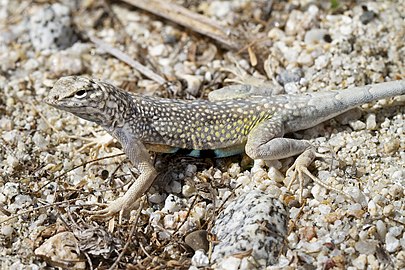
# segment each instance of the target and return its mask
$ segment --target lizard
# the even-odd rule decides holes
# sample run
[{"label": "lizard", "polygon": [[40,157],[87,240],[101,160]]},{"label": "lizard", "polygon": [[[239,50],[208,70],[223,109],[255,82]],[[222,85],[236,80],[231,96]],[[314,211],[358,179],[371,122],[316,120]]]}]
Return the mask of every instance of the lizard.
[{"label": "lizard", "polygon": [[283,138],[284,134],[307,129],[336,116],[357,106],[377,100],[405,94],[405,80],[386,82],[347,89],[288,95],[260,95],[264,90],[250,86],[240,86],[240,91],[235,95],[230,94],[236,86],[227,87],[214,91],[209,100],[176,100],[129,93],[105,81],[79,76],[60,77],[43,101],[54,107],[71,113],[86,120],[99,124],[121,144],[124,152],[140,174],[124,195],[112,201],[105,208],[89,212],[96,218],[108,218],[132,209],[134,204],[150,187],[157,175],[149,152],[174,153],[181,150],[191,156],[198,156],[205,151],[209,151],[216,157],[227,157],[245,152],[251,159],[277,160],[299,155],[287,173],[292,172],[293,176],[288,186],[298,179],[302,193],[304,173],[320,184],[324,183],[309,172],[307,168],[317,156],[316,150],[308,141],[291,138]]}]

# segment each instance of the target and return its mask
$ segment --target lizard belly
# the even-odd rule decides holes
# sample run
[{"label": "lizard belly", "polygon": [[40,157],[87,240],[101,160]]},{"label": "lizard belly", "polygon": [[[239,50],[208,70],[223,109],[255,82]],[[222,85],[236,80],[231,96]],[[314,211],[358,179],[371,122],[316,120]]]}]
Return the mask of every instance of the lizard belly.
[{"label": "lizard belly", "polygon": [[150,151],[154,152],[165,153],[175,153],[193,157],[207,157],[220,158],[232,156],[244,153],[245,144],[234,145],[226,148],[210,149],[199,150],[195,149],[189,149],[177,147],[169,146],[171,145],[151,144],[145,143],[146,148]]}]

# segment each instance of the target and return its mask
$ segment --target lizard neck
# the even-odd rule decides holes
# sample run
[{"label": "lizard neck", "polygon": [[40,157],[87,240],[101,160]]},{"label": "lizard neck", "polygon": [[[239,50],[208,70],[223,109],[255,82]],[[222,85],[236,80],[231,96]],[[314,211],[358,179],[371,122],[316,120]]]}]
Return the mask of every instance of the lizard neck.
[{"label": "lizard neck", "polygon": [[100,103],[100,108],[102,112],[102,116],[96,118],[98,119],[93,121],[100,125],[109,132],[112,133],[116,130],[123,128],[130,118],[133,117],[134,112],[133,108],[135,107],[132,98],[130,94],[121,90],[109,92],[108,98],[105,101]]}]

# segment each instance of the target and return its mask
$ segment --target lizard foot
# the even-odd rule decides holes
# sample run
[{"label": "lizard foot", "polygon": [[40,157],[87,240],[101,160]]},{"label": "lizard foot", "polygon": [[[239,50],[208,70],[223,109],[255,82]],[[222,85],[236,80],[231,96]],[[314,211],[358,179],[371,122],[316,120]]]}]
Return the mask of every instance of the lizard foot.
[{"label": "lizard foot", "polygon": [[118,212],[119,214],[119,220],[121,220],[122,215],[124,211],[129,209],[129,208],[124,198],[125,197],[121,197],[117,199],[108,203],[109,204],[103,203],[96,203],[95,205],[99,207],[105,207],[104,209],[93,211],[86,210],[82,210],[83,212],[88,214],[91,215],[91,219],[105,219],[114,217]]},{"label": "lizard foot", "polygon": [[290,190],[293,183],[297,180],[299,181],[299,187],[300,191],[299,198],[299,202],[302,202],[303,187],[304,179],[304,175],[309,177],[317,184],[327,189],[328,190],[332,190],[349,198],[352,199],[350,195],[343,191],[325,183],[315,176],[309,171],[307,167],[311,164],[316,157],[324,157],[323,155],[317,154],[313,148],[309,148],[303,152],[296,160],[292,166],[287,170],[286,175],[292,174],[291,179],[287,187],[288,190]]},{"label": "lizard foot", "polygon": [[94,154],[92,156],[97,157],[100,150],[107,151],[108,146],[109,146],[114,142],[114,138],[109,134],[108,133],[104,135],[100,136],[96,134],[92,131],[92,133],[94,136],[94,138],[89,138],[77,136],[71,136],[71,138],[78,139],[80,139],[88,142],[79,149],[78,148],[78,152],[81,152],[88,148],[90,148],[94,149]]}]

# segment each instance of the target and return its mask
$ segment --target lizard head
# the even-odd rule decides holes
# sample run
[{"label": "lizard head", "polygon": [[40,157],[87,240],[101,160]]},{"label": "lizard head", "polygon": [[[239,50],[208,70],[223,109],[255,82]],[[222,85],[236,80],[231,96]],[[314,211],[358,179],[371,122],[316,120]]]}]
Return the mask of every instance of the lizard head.
[{"label": "lizard head", "polygon": [[76,76],[67,76],[59,79],[44,100],[48,104],[54,107],[74,114],[86,120],[92,121],[103,126],[108,126],[119,123],[123,112],[119,110],[122,102],[125,102],[125,93],[114,86],[105,82],[84,77]]}]

